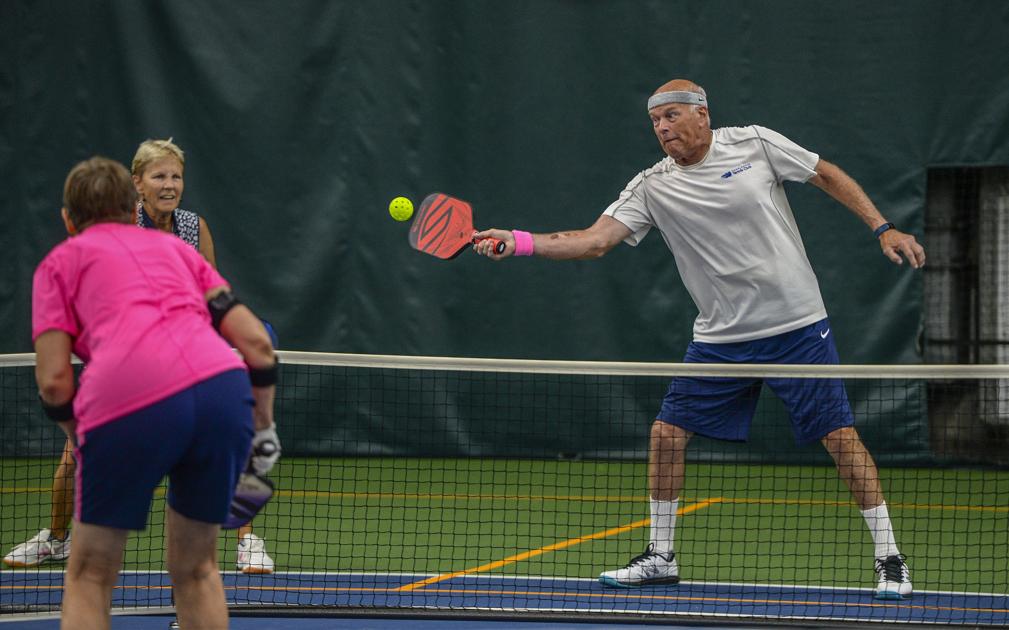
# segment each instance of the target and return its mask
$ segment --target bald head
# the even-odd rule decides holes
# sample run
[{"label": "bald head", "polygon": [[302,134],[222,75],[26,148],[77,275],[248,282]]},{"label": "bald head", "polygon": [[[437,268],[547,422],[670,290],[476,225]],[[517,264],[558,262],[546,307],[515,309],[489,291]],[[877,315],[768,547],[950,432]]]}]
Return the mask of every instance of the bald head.
[{"label": "bald head", "polygon": [[656,89],[654,94],[657,94],[665,92],[684,91],[698,93],[704,95],[704,90],[699,86],[693,82],[685,79],[673,79]]}]

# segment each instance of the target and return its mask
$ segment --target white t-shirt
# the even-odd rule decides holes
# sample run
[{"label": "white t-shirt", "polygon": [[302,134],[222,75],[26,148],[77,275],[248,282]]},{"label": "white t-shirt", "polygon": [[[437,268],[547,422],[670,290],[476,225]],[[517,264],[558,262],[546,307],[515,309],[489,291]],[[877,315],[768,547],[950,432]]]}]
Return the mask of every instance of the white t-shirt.
[{"label": "white t-shirt", "polygon": [[693,328],[696,342],[727,343],[754,340],[794,330],[826,318],[825,308],[782,184],[783,180],[804,182],[814,175],[819,157],[768,128],[753,126],[714,129],[710,150],[700,163],[682,168],[669,156],[636,176],[604,213],[626,225],[633,233],[624,241],[636,247],[652,227],[657,227],[674,256],[680,276],[699,311]]}]

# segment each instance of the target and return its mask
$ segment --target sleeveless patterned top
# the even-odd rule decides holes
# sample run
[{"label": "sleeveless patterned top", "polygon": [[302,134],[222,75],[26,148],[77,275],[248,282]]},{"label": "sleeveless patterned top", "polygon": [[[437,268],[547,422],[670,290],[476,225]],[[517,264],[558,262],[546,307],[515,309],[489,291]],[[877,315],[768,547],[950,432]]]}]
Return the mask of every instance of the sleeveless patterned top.
[{"label": "sleeveless patterned top", "polygon": [[[173,211],[172,220],[172,230],[174,234],[193,247],[199,250],[199,216],[197,213],[178,208]],[[137,213],[137,220],[136,224],[141,227],[150,229],[152,228],[156,229],[156,225],[143,209],[143,205],[140,205]]]}]

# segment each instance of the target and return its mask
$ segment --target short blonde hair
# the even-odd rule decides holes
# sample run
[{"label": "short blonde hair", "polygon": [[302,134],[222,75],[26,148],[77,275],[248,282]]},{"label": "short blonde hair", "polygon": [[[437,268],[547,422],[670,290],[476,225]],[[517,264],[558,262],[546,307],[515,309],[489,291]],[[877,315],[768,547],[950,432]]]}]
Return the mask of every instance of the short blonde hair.
[{"label": "short blonde hair", "polygon": [[167,157],[173,157],[177,159],[184,168],[185,163],[184,154],[182,150],[174,143],[172,137],[166,140],[160,139],[148,139],[141,143],[138,148],[132,162],[131,169],[132,175],[137,176],[141,176],[148,165],[157,160]]},{"label": "short blonde hair", "polygon": [[136,200],[136,192],[125,166],[113,160],[99,156],[77,163],[70,172],[65,180],[63,205],[75,226],[80,229],[93,223],[106,222],[130,222]]}]

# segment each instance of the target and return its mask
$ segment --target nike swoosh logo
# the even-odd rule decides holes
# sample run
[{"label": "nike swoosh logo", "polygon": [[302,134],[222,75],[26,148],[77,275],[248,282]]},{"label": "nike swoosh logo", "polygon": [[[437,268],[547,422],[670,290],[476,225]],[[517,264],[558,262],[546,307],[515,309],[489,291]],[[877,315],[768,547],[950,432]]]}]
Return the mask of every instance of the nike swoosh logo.
[{"label": "nike swoosh logo", "polygon": [[826,339],[826,338],[829,334],[830,330],[829,328],[821,333],[820,332],[821,339]]}]

